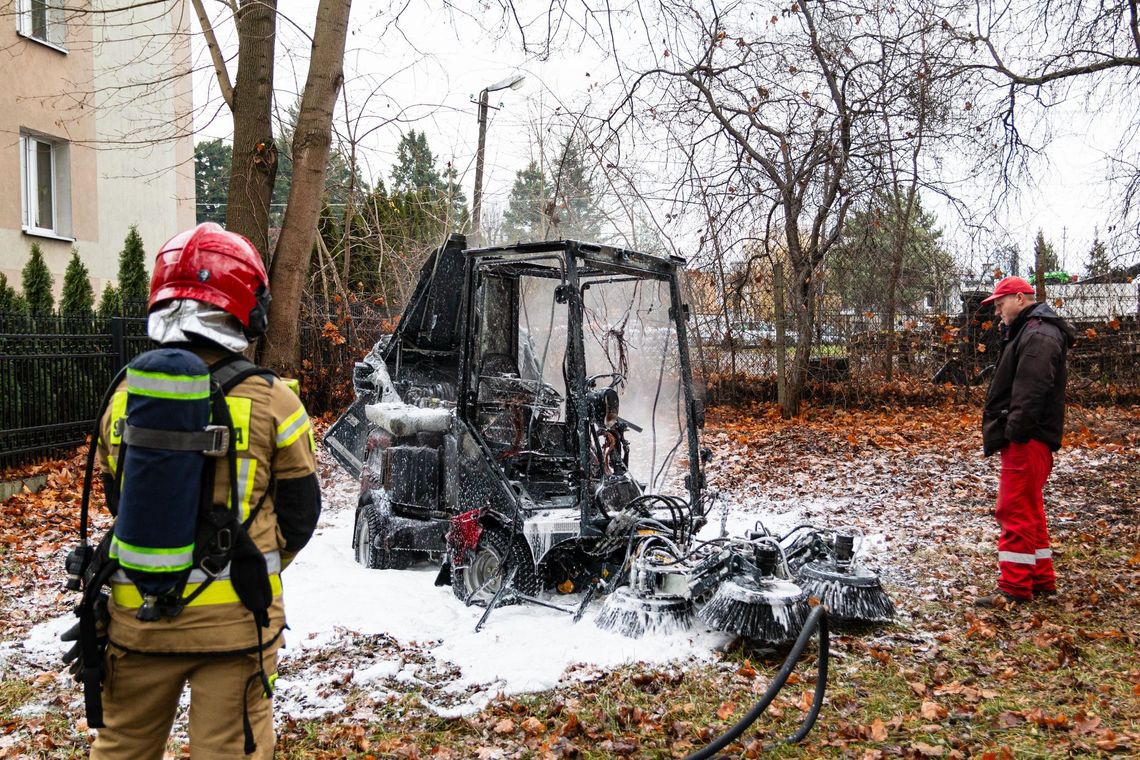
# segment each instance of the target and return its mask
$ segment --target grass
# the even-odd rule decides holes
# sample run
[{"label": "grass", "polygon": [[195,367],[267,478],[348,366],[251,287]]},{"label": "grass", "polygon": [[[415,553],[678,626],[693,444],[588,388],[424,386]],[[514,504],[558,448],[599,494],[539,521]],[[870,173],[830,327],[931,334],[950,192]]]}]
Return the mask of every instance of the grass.
[{"label": "grass", "polygon": [[[1074,755],[1131,756],[1140,749],[1140,662],[1136,655],[1140,602],[1134,589],[1137,575],[1134,536],[1117,521],[1073,522],[1058,530],[1063,576],[1070,590],[1059,600],[1006,611],[974,611],[963,595],[913,606],[913,627],[898,625],[876,632],[834,636],[826,705],[815,728],[801,746],[782,741],[796,731],[810,701],[815,675],[815,651],[811,647],[780,696],[724,755],[730,757],[820,758],[829,757],[1061,758]],[[686,669],[621,668],[594,681],[529,696],[500,699],[470,718],[447,720],[428,714],[406,695],[397,711],[380,709],[362,726],[339,717],[287,727],[280,738],[285,757],[377,757],[664,758],[683,757],[722,734],[752,707],[781,663],[779,654],[742,647],[726,652],[717,664]]]},{"label": "grass", "polygon": [[[1054,523],[1056,556],[1063,586],[1060,600],[1004,611],[973,610],[968,587],[992,572],[991,548],[955,538],[927,542],[906,559],[915,566],[938,569],[946,591],[933,598],[911,598],[904,588],[888,588],[909,614],[899,625],[833,635],[826,704],[815,727],[800,746],[782,741],[800,726],[814,685],[816,651],[811,645],[786,688],[724,756],[792,758],[1056,758],[1076,756],[1126,757],[1140,754],[1140,556],[1135,494],[1140,492],[1140,470],[1132,454],[1115,461],[1106,480],[1082,471],[1055,475],[1049,485],[1051,497],[1065,500],[1066,519]],[[781,653],[737,646],[710,664],[657,668],[631,665],[544,693],[498,698],[478,713],[462,718],[441,718],[423,705],[431,695],[413,689],[385,698],[342,684],[345,709],[317,720],[278,719],[279,758],[584,758],[682,758],[723,733],[752,707],[782,663]],[[87,736],[77,728],[81,709],[77,693],[46,673],[41,676],[8,675],[0,685],[0,757],[67,758],[84,756]],[[17,544],[0,547],[0,577],[36,584],[39,570],[17,559]],[[392,643],[384,635],[360,636],[346,643],[353,653],[381,652]],[[21,594],[19,583],[0,590],[2,609],[15,609]],[[924,432],[941,442],[945,420]],[[306,665],[319,667],[332,652],[314,655]],[[843,447],[848,419],[832,437]],[[20,737],[18,745],[3,742],[12,733]]]}]

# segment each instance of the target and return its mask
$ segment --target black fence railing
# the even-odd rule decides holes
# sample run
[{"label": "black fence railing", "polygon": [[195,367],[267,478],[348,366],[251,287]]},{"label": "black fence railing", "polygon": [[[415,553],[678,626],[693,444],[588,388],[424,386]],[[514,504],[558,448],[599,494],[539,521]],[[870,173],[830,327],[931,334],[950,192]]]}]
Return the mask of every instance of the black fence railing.
[{"label": "black fence railing", "polygon": [[109,319],[0,313],[0,469],[47,457],[60,450],[81,444],[92,428],[99,403],[108,385],[118,370],[133,357],[150,347],[145,318],[115,317]]}]

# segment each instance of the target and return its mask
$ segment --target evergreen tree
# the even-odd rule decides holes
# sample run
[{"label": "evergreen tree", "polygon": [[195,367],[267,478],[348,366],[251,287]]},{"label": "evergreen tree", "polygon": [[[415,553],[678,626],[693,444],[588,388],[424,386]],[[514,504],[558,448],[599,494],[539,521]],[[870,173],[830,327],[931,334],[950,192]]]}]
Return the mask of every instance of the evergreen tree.
[{"label": "evergreen tree", "polygon": [[445,191],[452,229],[466,229],[469,217],[469,213],[466,205],[467,199],[458,181],[458,175],[453,163],[448,161],[445,169],[444,176],[446,183]]},{"label": "evergreen tree", "polygon": [[[1052,243],[1046,241],[1043,232],[1040,228],[1034,242],[1034,262],[1040,262],[1040,266],[1044,273],[1047,273],[1059,270],[1060,266],[1058,258]],[[1036,275],[1036,265],[1030,269],[1031,278]]]},{"label": "evergreen tree", "polygon": [[5,312],[22,311],[23,301],[22,296],[8,282],[6,275],[0,272],[0,312]]},{"label": "evergreen tree", "polygon": [[[845,306],[857,309],[885,313],[889,308],[885,274],[890,271],[896,255],[896,236],[903,221],[887,197],[879,197],[867,208],[854,211],[848,215],[839,243],[833,248],[826,261],[830,273],[829,288],[840,295]],[[903,310],[920,302],[926,294],[933,293],[938,300],[945,295],[954,263],[953,258],[945,249],[935,216],[923,208],[918,198],[905,235],[896,293],[895,308]]]},{"label": "evergreen tree", "polygon": [[1109,260],[1105,243],[1098,238],[1094,238],[1088,257],[1086,268],[1087,276],[1092,276],[1105,275],[1110,273],[1112,269],[1111,263]]},{"label": "evergreen tree", "polygon": [[24,299],[30,312],[34,314],[50,314],[54,307],[54,299],[52,293],[53,279],[38,243],[33,243],[30,257],[22,271],[22,287]]},{"label": "evergreen tree", "polygon": [[589,241],[599,240],[601,215],[595,201],[595,195],[590,171],[585,163],[583,146],[579,140],[568,138],[564,144],[552,178],[553,192],[556,204],[557,226],[557,237]]},{"label": "evergreen tree", "polygon": [[552,204],[548,197],[549,191],[547,180],[536,162],[532,160],[526,169],[518,171],[508,202],[508,206],[503,215],[503,233],[509,242],[524,242],[545,239],[547,230],[545,222],[549,219],[548,206]]},{"label": "evergreen tree", "polygon": [[232,146],[219,139],[201,141],[195,145],[195,181],[197,201],[196,219],[197,223],[212,222],[225,225],[228,189],[231,171],[232,157]]},{"label": "evergreen tree", "polygon": [[135,225],[131,225],[127,235],[119,259],[118,282],[119,296],[124,308],[133,309],[143,303],[143,312],[149,293],[149,276],[146,269],[144,245]]},{"label": "evergreen tree", "polygon": [[89,278],[89,271],[80,259],[78,250],[73,248],[71,259],[65,273],[59,312],[64,316],[87,316],[92,313],[94,305],[94,293]]},{"label": "evergreen tree", "polygon": [[98,317],[102,319],[108,319],[122,314],[122,305],[119,290],[114,283],[108,283],[102,293],[97,311]]},{"label": "evergreen tree", "polygon": [[440,194],[446,191],[443,179],[436,168],[435,159],[428,145],[425,132],[417,133],[414,129],[402,136],[397,148],[397,162],[392,168],[393,192],[425,191]]}]

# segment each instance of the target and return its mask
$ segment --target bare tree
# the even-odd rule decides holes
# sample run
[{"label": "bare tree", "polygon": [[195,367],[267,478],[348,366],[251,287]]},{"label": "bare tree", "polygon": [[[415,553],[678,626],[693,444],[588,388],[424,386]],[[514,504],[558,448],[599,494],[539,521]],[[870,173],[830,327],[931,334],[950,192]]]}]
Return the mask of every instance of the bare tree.
[{"label": "bare tree", "polygon": [[1010,0],[977,0],[967,3],[934,4],[943,14],[942,31],[961,45],[960,70],[966,75],[976,75],[989,86],[979,90],[979,107],[992,116],[1001,133],[993,139],[1002,146],[1001,175],[1007,189],[1015,189],[1022,178],[1030,176],[1031,159],[1039,153],[1056,126],[1054,113],[1057,105],[1080,103],[1079,111],[1096,119],[1101,127],[1119,124],[1119,146],[1107,160],[1107,176],[1121,203],[1120,216],[1131,224],[1109,223],[1118,237],[1131,227],[1130,252],[1140,252],[1140,162],[1135,157],[1140,146],[1140,102],[1132,95],[1140,84],[1140,3],[1136,0],[1121,0],[1021,3]]},{"label": "bare tree", "polygon": [[233,145],[230,183],[227,198],[226,227],[250,239],[268,262],[270,253],[269,226],[270,203],[277,172],[277,151],[272,129],[275,48],[277,13],[276,0],[247,0],[231,5],[238,41],[236,77],[232,85],[224,54],[218,42],[212,22],[201,0],[192,0],[206,42],[222,96],[233,117]]},{"label": "bare tree", "polygon": [[308,72],[293,140],[294,174],[280,237],[270,271],[274,299],[270,306],[269,325],[261,361],[272,370],[295,375],[300,365],[299,315],[301,302],[308,273],[324,188],[330,150],[333,112],[343,79],[343,62],[351,0],[321,0],[317,12]]},{"label": "bare tree", "polygon": [[814,281],[820,264],[839,235],[849,204],[862,189],[855,152],[862,149],[866,131],[860,126],[880,85],[874,64],[880,54],[864,25],[862,9],[843,3],[794,4],[759,29],[746,8],[732,15],[705,14],[695,6],[672,7],[678,30],[663,55],[669,65],[646,71],[634,80],[622,109],[628,120],[640,89],[656,86],[656,97],[648,105],[652,116],[669,122],[671,134],[692,146],[688,170],[694,188],[741,200],[736,224],[753,227],[757,254],[769,257],[785,251],[790,268],[791,314],[798,332],[794,359],[788,368],[787,392],[781,408],[786,417],[798,414],[804,391],[814,316]]}]

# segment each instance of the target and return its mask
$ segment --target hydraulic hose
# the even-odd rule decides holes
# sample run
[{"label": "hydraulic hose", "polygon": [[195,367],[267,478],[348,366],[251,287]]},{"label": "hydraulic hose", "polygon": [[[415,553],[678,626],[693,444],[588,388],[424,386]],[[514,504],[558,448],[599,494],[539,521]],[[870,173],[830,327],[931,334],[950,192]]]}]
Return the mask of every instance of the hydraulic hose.
[{"label": "hydraulic hose", "polygon": [[787,739],[787,743],[799,743],[811,729],[819,715],[826,689],[829,651],[829,637],[826,608],[821,604],[813,608],[792,648],[774,679],[756,705],[737,723],[721,736],[702,749],[688,756],[685,760],[707,760],[739,738],[743,733],[766,709],[782,689],[817,627],[819,632],[818,674],[811,708],[796,733]]}]

